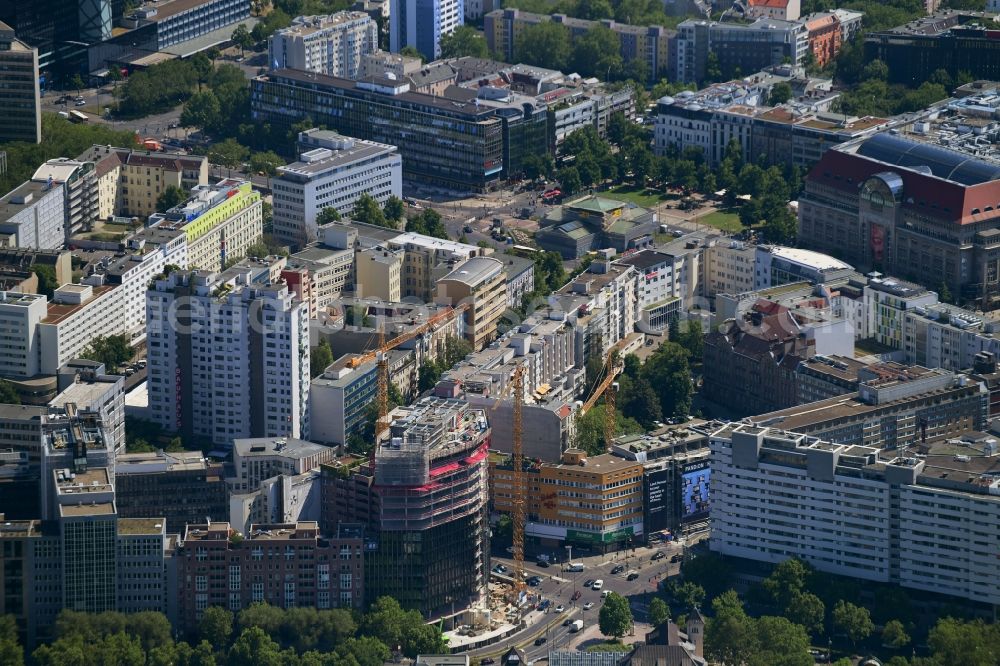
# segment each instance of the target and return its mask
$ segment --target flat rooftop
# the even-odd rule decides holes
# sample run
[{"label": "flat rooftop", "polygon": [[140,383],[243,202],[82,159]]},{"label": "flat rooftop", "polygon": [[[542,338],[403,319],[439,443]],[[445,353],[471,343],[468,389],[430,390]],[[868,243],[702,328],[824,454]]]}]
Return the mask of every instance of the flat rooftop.
[{"label": "flat rooftop", "polygon": [[279,178],[284,176],[306,178],[312,178],[384,155],[388,155],[396,152],[396,147],[357,139],[353,139],[353,144],[350,148],[336,149],[321,147],[317,147],[303,153],[300,160],[278,168]]},{"label": "flat rooftop", "polygon": [[199,451],[167,452],[156,452],[118,454],[116,458],[116,476],[132,474],[144,474],[206,470],[214,465]]},{"label": "flat rooftop", "polygon": [[160,535],[164,533],[165,518],[118,518],[118,533],[121,535]]},{"label": "flat rooftop", "polygon": [[233,452],[243,457],[266,456],[276,456],[295,459],[330,451],[329,447],[303,440],[292,438],[275,438],[249,438],[233,440]]},{"label": "flat rooftop", "polygon": [[606,453],[593,456],[587,456],[585,465],[561,462],[557,463],[544,463],[543,466],[554,469],[565,470],[571,470],[583,473],[599,473],[606,474],[641,467],[641,463]]},{"label": "flat rooftop", "polygon": [[503,270],[504,264],[498,260],[490,257],[482,257],[476,256],[464,262],[441,279],[459,282],[470,285],[475,286],[492,277]]},{"label": "flat rooftop", "polygon": [[[86,307],[112,290],[120,287],[120,285],[101,285],[92,287],[92,297],[82,303],[77,304],[57,303],[50,302],[48,305],[48,314],[40,323],[58,325],[73,315]],[[65,285],[60,289],[66,289],[66,287],[73,287],[79,285]]]},{"label": "flat rooftop", "polygon": [[[53,189],[62,186],[57,183],[50,187],[46,182],[26,181],[0,198],[0,228],[14,216],[36,203]],[[30,201],[24,202],[26,197],[30,197]],[[22,202],[17,203],[15,199]]]},{"label": "flat rooftop", "polygon": [[74,517],[91,516],[112,515],[116,513],[115,507],[113,502],[96,502],[96,503],[72,505],[60,505],[60,514],[64,517]]}]

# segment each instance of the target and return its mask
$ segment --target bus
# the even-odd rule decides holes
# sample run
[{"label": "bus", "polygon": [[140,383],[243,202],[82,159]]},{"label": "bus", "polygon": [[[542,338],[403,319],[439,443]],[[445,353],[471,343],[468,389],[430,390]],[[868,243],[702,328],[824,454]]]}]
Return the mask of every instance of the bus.
[{"label": "bus", "polygon": [[86,122],[89,120],[88,116],[81,112],[76,110],[69,110],[69,121],[77,123]]}]

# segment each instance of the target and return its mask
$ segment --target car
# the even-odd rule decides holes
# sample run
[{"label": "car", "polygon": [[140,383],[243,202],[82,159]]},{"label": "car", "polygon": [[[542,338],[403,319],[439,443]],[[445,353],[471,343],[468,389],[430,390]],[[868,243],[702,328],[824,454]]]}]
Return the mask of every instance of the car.
[{"label": "car", "polygon": [[540,577],[536,576],[529,577],[526,582],[529,586],[536,587],[540,585],[542,581]]},{"label": "car", "polygon": [[560,604],[555,607],[555,611],[556,613],[560,613],[564,612],[565,608],[563,604]]},{"label": "car", "polygon": [[651,557],[652,561],[657,561],[662,559],[666,557],[666,554],[662,551],[658,551]]},{"label": "car", "polygon": [[538,560],[535,565],[541,568],[547,568],[550,566],[549,563],[543,560]]},{"label": "car", "polygon": [[583,584],[584,587],[589,588],[595,583],[594,579],[587,579]]},{"label": "car", "polygon": [[548,639],[544,636],[540,636],[535,640],[534,644],[537,646],[543,645],[547,640]]},{"label": "car", "polygon": [[610,572],[613,575],[617,575],[624,572],[626,568],[622,565],[618,565],[614,567],[613,567]]},{"label": "car", "polygon": [[680,562],[684,559],[682,555],[678,553],[673,555],[670,560],[671,563],[675,563]]},{"label": "car", "polygon": [[504,550],[509,554],[513,554],[513,548],[511,545],[510,547],[508,547]]},{"label": "car", "polygon": [[579,599],[582,595],[582,593],[580,590],[576,590],[571,597],[571,601],[575,601]]},{"label": "car", "polygon": [[469,233],[473,233],[474,229],[471,225],[464,225],[463,228],[463,232],[468,234]]},{"label": "car", "polygon": [[493,569],[494,572],[500,574],[504,574],[508,572],[508,568],[502,564],[497,564]]},{"label": "car", "polygon": [[592,589],[596,591],[603,589],[604,583],[603,579],[599,579],[593,582]]},{"label": "car", "polygon": [[86,105],[86,101],[81,99],[75,101],[75,106],[80,107],[80,106],[84,106]]},{"label": "car", "polygon": [[635,580],[639,578],[639,574],[638,573],[633,571],[629,573],[626,577],[626,581],[631,581]]},{"label": "car", "polygon": [[480,661],[480,665],[483,666],[491,666],[496,663],[494,658],[488,657],[481,660]]},{"label": "car", "polygon": [[594,603],[592,602],[586,602],[582,607],[583,611],[588,611],[594,607]]},{"label": "car", "polygon": [[537,609],[537,610],[541,611],[545,611],[551,604],[551,600],[545,599],[538,604]]},{"label": "car", "polygon": [[611,591],[606,589],[601,592],[601,598],[604,599],[608,597]]}]

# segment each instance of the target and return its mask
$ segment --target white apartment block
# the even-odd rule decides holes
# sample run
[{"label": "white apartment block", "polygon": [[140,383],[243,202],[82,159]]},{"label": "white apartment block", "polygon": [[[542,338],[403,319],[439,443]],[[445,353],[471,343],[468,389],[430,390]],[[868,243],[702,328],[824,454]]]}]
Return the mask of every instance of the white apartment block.
[{"label": "white apartment block", "polygon": [[467,260],[477,256],[486,256],[492,253],[492,249],[486,249],[473,245],[447,239],[441,239],[411,232],[407,232],[388,240],[385,244],[388,249],[403,251],[403,264],[400,288],[402,297],[414,297],[426,302],[432,300],[437,282],[454,268]]},{"label": "white apartment block", "polygon": [[755,246],[741,241],[720,239],[708,248],[705,261],[706,267],[706,297],[718,294],[740,294],[754,290],[755,256]]},{"label": "white apartment block", "polygon": [[48,306],[47,316],[38,324],[40,359],[40,370],[42,374],[53,375],[68,361],[80,355],[94,337],[127,334],[125,319],[122,315],[126,307],[124,299],[125,291],[120,285],[96,284],[67,284],[56,290],[52,301]]},{"label": "white apartment block", "polygon": [[281,474],[293,476],[318,468],[321,464],[333,461],[337,454],[337,449],[308,441],[292,438],[248,438],[233,440],[233,465],[235,477],[226,480],[231,492],[240,491],[244,492],[256,490],[264,480]]},{"label": "white apartment block", "polygon": [[41,362],[39,350],[38,326],[47,315],[47,298],[43,295],[14,293],[16,292],[0,292],[0,334],[5,342],[0,348],[0,376],[15,378],[29,378],[40,374]]},{"label": "white apartment block", "polygon": [[[637,304],[637,287],[638,272],[631,266],[595,260],[586,271],[556,292],[550,299],[553,307],[569,314],[576,313],[578,325],[588,331],[586,335],[600,335],[602,345],[601,356],[626,336],[634,331],[639,316]],[[577,349],[577,357],[586,360],[587,354],[583,349]],[[590,353],[598,351],[593,348]]]},{"label": "white apartment block", "polygon": [[378,25],[367,13],[358,11],[342,11],[328,16],[301,16],[294,19],[291,26],[275,32],[269,41],[270,66],[274,68],[290,68],[350,79],[358,79],[361,72],[363,57],[378,50]]},{"label": "white apartment block", "polygon": [[329,248],[321,245],[315,245],[306,248],[288,257],[287,268],[307,271],[312,284],[312,299],[311,310],[318,312],[324,309],[340,297],[349,283],[354,262],[354,250]]},{"label": "white apartment block", "polygon": [[330,131],[310,130],[299,135],[299,141],[316,147],[301,154],[300,161],[279,168],[279,175],[271,180],[274,194],[274,233],[281,241],[301,246],[316,240],[318,235],[316,217],[323,208],[334,207],[343,217],[350,214],[358,198],[365,192],[382,204],[392,195],[401,196],[402,176],[401,158],[396,147],[343,136]]},{"label": "white apartment block", "polygon": [[0,198],[0,238],[7,237],[5,245],[13,247],[36,249],[62,249],[66,238],[66,211],[63,185],[59,183],[28,181]]},{"label": "white apartment block", "polygon": [[672,317],[679,317],[682,310],[689,306],[687,288],[691,282],[686,255],[677,256],[655,249],[649,249],[634,253],[616,261],[616,264],[631,266],[636,270],[636,298],[639,311],[640,327],[648,327],[648,331],[661,331],[667,328]]},{"label": "white apartment block", "polygon": [[939,593],[994,605],[1000,602],[999,565],[996,554],[1000,548],[1000,458],[995,439],[967,442],[967,454],[955,455],[953,446],[944,441],[936,454],[934,443],[925,457],[909,457],[904,449],[890,452],[871,447],[836,444],[803,435],[746,424],[729,424],[711,436],[711,549],[723,554],[776,564],[791,557],[803,559],[821,571]]},{"label": "white apartment block", "polygon": [[156,282],[146,295],[147,321],[149,417],[164,428],[189,437],[204,437],[218,446],[228,447],[233,439],[252,437],[306,437],[309,432],[309,362],[308,305],[296,299],[284,284],[264,285],[251,283],[252,270],[238,266],[218,275],[204,271],[174,272]]}]

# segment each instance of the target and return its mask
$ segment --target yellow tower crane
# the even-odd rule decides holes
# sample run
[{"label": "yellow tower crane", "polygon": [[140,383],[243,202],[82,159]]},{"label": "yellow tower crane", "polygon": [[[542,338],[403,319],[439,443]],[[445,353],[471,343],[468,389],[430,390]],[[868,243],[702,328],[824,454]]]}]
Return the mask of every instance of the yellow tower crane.
[{"label": "yellow tower crane", "polygon": [[524,560],[527,487],[522,444],[523,368],[520,364],[514,371],[512,384],[513,390],[512,456],[513,472],[513,514],[512,521],[513,559],[514,569],[513,573],[515,598],[519,598],[524,585]]}]

